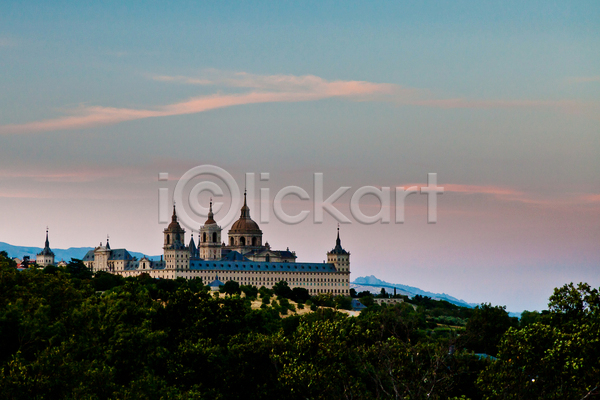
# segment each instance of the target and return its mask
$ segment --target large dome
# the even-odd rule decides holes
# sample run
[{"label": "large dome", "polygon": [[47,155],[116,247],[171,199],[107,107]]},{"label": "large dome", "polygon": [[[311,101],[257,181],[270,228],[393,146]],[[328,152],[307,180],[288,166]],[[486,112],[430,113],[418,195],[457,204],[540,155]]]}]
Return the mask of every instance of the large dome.
[{"label": "large dome", "polygon": [[256,222],[249,218],[239,218],[232,226],[230,233],[261,233],[260,229]]},{"label": "large dome", "polygon": [[241,209],[241,215],[239,219],[233,224],[229,232],[231,234],[244,234],[246,233],[251,234],[262,233],[257,223],[251,219],[249,207],[247,206],[246,199],[246,193],[244,193],[244,203]]}]

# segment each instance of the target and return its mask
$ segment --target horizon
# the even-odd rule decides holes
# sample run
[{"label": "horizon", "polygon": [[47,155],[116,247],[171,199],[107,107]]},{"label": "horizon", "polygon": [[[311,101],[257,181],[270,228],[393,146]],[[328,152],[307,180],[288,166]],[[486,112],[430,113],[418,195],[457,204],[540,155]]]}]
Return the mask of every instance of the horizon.
[{"label": "horizon", "polygon": [[[161,209],[171,204],[178,180],[194,167],[211,164],[229,172],[240,190],[248,188],[246,173],[254,173],[249,199],[250,213],[273,248],[295,250],[300,261],[321,262],[335,243],[337,219],[325,211],[322,223],[314,223],[315,174],[322,173],[325,198],[341,187],[352,188],[333,203],[351,222],[340,226],[342,244],[351,254],[351,277],[369,276],[452,296],[470,303],[488,302],[515,310],[543,310],[555,288],[574,281],[600,288],[600,24],[600,6],[596,1],[483,4],[472,0],[445,5],[429,1],[417,4],[312,2],[300,4],[233,3],[225,5],[178,3],[173,5],[108,2],[98,4],[7,1],[0,16],[0,140],[0,241],[19,246],[42,247],[48,226],[51,248],[94,247],[109,235],[112,246],[146,254],[162,253]],[[445,192],[437,197],[437,223],[428,223],[428,196],[416,193],[404,198],[404,223],[396,223],[395,187],[427,186],[428,173],[437,173],[437,183]],[[364,186],[391,187],[391,203],[383,208],[373,194],[362,197],[359,210],[371,216],[385,208],[392,215],[390,223],[361,224],[351,213],[351,195]],[[269,202],[261,201],[261,189],[270,189],[270,200],[287,185],[305,189],[311,200],[288,194],[281,203],[288,216],[309,210],[308,218],[295,225],[279,220]],[[226,190],[214,200],[224,204],[214,217],[219,225],[237,199]],[[194,236],[206,218],[187,203],[180,206],[192,216]],[[195,199],[205,209],[211,196],[205,191]],[[270,209],[270,222],[262,222],[265,203]]]}]

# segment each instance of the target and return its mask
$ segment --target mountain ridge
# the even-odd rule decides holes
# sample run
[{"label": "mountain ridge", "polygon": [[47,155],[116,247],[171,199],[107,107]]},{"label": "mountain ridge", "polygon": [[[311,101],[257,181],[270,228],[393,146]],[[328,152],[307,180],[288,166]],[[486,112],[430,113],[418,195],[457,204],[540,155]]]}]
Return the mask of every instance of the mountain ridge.
[{"label": "mountain ridge", "polygon": [[[9,257],[13,258],[17,257],[22,259],[25,256],[30,256],[31,260],[35,260],[37,254],[41,252],[42,248],[38,247],[21,246],[17,246],[4,242],[0,242],[0,251],[6,251]],[[62,260],[68,262],[73,258],[78,259],[82,259],[89,250],[93,250],[93,247],[72,247],[67,249],[52,249],[55,255],[55,262],[58,262]],[[139,252],[128,251],[131,255],[140,259],[144,256],[152,260],[159,260],[161,256],[149,256]]]},{"label": "mountain ridge", "polygon": [[380,289],[385,288],[396,289],[399,294],[407,295],[411,297],[418,295],[430,297],[437,300],[444,300],[456,305],[472,308],[478,305],[477,303],[469,303],[461,299],[458,299],[446,293],[435,293],[423,290],[419,288],[401,284],[397,284],[384,281],[372,275],[368,276],[355,278],[351,283],[357,287],[371,287]]}]

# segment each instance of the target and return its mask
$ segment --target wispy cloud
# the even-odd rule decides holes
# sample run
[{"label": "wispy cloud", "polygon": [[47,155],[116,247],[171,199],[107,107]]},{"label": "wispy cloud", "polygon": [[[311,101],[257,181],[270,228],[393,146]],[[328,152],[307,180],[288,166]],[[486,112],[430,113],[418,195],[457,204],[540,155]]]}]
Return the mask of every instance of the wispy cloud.
[{"label": "wispy cloud", "polygon": [[83,106],[68,111],[70,115],[38,121],[16,124],[0,125],[0,134],[12,134],[88,128],[147,118],[164,117],[198,113],[220,108],[249,104],[281,102],[299,102],[314,101],[329,98],[343,98],[359,101],[390,101],[398,104],[449,109],[456,108],[531,108],[557,109],[569,113],[584,113],[588,112],[592,115],[600,115],[600,104],[571,101],[489,100],[471,100],[459,98],[443,99],[435,98],[430,91],[424,89],[408,88],[393,84],[362,81],[329,81],[313,75],[298,76],[290,75],[259,75],[242,72],[232,73],[210,70],[203,77],[167,76],[154,76],[153,80],[165,82],[176,82],[186,84],[250,90],[243,93],[220,93],[190,98],[184,101],[148,109],[122,108],[95,106]]},{"label": "wispy cloud", "polygon": [[0,192],[0,198],[13,199],[76,199],[99,200],[147,200],[147,197],[142,194],[137,195],[131,191],[111,192],[104,190],[97,190],[83,191],[74,189],[70,190],[65,190],[51,189],[46,190],[38,187],[33,187],[26,190],[9,188]]},{"label": "wispy cloud", "polygon": [[156,76],[152,78],[157,81],[176,82],[197,85],[216,85],[234,88],[244,88],[253,89],[263,92],[312,93],[327,96],[354,96],[364,94],[392,94],[402,91],[413,93],[418,91],[414,89],[404,89],[398,85],[390,84],[373,83],[364,81],[329,81],[313,75],[298,76],[290,75],[261,75],[238,72],[232,73],[214,70],[208,70],[204,78],[194,78],[182,76]]},{"label": "wispy cloud", "polygon": [[[76,163],[71,165],[54,165],[50,168],[45,160],[33,160],[29,163],[12,165],[0,169],[0,186],[10,182],[49,183],[85,183],[111,180],[115,182],[144,182],[157,180],[155,172],[157,159],[149,159],[146,163],[125,166],[111,163],[101,163],[80,165]],[[182,168],[190,165],[182,162],[162,163],[167,168]]]},{"label": "wispy cloud", "polygon": [[600,194],[580,193],[562,193],[551,195],[544,195],[537,193],[531,193],[507,187],[488,185],[443,184],[446,193],[490,195],[500,200],[542,206],[555,206],[580,205],[600,203]]},{"label": "wispy cloud", "polygon": [[[267,76],[262,77],[243,75],[237,75],[242,78],[236,83],[231,80],[211,81],[215,85],[224,83],[228,86],[258,89],[247,93],[229,94],[218,94],[196,97],[180,102],[150,109],[113,108],[96,106],[92,107],[80,107],[71,111],[71,115],[62,117],[20,124],[13,124],[0,126],[0,133],[15,133],[38,132],[72,129],[78,129],[111,124],[146,118],[171,116],[197,113],[225,107],[248,104],[279,102],[294,102],[311,101],[334,97],[360,98],[365,96],[391,94],[392,90],[397,93],[403,91],[394,85],[373,83],[361,81],[327,81],[321,78],[312,76],[298,77]],[[184,77],[158,77],[157,80],[167,81],[171,80],[182,81]]]}]

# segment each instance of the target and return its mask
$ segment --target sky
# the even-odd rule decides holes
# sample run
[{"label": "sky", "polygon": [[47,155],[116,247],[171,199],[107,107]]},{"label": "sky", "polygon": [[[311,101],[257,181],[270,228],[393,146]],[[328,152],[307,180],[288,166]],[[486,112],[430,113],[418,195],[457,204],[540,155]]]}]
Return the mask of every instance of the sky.
[{"label": "sky", "polygon": [[[341,187],[350,188],[332,204],[351,221],[340,225],[342,244],[351,254],[351,278],[372,275],[384,280],[451,295],[469,302],[505,305],[509,311],[544,310],[554,288],[574,281],[600,286],[600,6],[596,1],[310,2],[48,2],[2,1],[0,8],[0,241],[26,246],[42,246],[48,226],[52,248],[96,246],[110,234],[111,247],[161,255],[164,224],[159,223],[159,210],[170,209],[179,179],[195,166],[212,165],[228,171],[240,191],[249,187],[251,212],[272,248],[295,250],[300,261],[322,262],[335,243],[337,220],[326,211],[322,222],[315,220],[315,173],[322,173],[324,199]],[[184,197],[176,207],[190,217],[187,239],[207,218],[192,203],[207,207],[211,193],[197,190],[202,182],[213,182],[224,190],[211,196],[222,206],[215,219],[222,224],[229,208],[239,209],[239,202],[217,178],[204,175],[179,184]],[[428,223],[428,195],[413,193],[404,199],[404,223],[396,223],[395,188],[426,187],[429,173],[435,173],[444,193],[437,196],[437,223]],[[390,189],[389,206],[370,193],[358,199],[361,213],[374,216],[385,207],[392,221],[364,224],[350,212],[351,197],[365,186]],[[273,207],[274,195],[290,185],[306,190],[308,200],[293,194],[283,197],[282,208],[288,216],[307,210],[308,217],[295,225],[276,219]],[[159,200],[159,189],[167,190],[167,204]],[[261,189],[269,189],[270,199],[260,198]],[[168,173],[168,180],[158,181],[159,173]],[[246,184],[246,173],[255,174]]]}]

